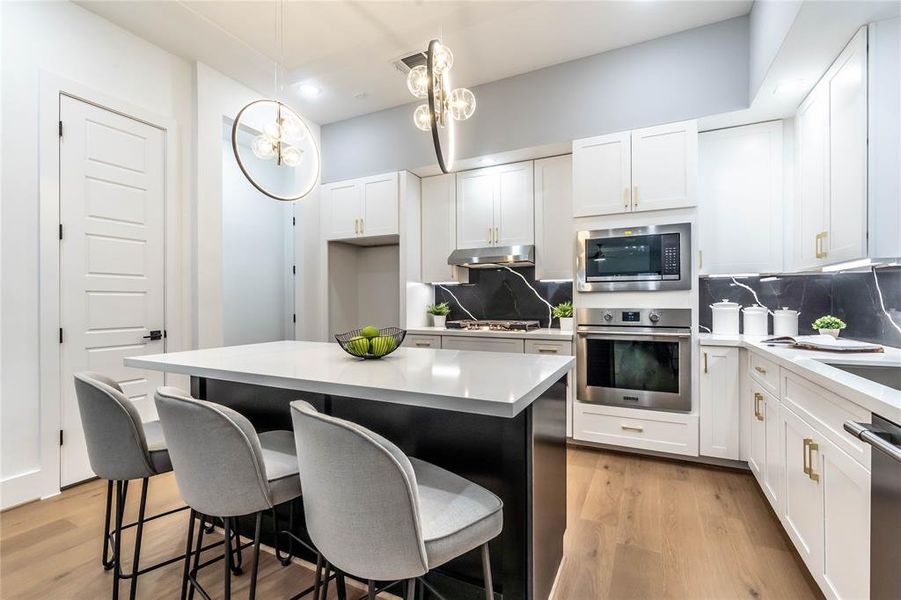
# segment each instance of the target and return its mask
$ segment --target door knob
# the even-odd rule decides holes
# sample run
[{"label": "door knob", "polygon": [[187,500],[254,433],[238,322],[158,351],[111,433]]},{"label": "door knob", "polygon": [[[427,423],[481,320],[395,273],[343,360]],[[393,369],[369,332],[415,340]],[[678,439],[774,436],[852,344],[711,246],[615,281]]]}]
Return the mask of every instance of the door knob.
[{"label": "door knob", "polygon": [[152,341],[159,340],[163,338],[163,332],[160,330],[151,330],[147,336],[143,336],[143,339],[148,339]]}]

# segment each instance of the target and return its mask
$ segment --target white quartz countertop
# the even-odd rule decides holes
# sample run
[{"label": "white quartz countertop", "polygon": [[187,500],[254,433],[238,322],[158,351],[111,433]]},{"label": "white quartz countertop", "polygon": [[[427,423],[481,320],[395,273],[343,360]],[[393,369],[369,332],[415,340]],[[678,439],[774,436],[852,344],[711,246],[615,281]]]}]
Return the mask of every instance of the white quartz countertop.
[{"label": "white quartz countertop", "polygon": [[842,370],[832,365],[888,366],[901,369],[901,349],[886,347],[883,353],[838,353],[796,349],[764,344],[763,340],[772,337],[740,336],[722,336],[703,333],[698,335],[700,346],[725,346],[746,348],[809,380],[814,382],[876,414],[896,423],[901,423],[901,391],[886,386]]},{"label": "white quartz countertop", "polygon": [[573,368],[575,360],[568,356],[558,356],[401,347],[390,355],[378,360],[361,360],[348,355],[335,343],[297,341],[282,341],[162,354],[135,356],[124,359],[127,366],[222,380],[446,410],[502,417],[514,417],[564,375]]},{"label": "white quartz countertop", "polygon": [[472,330],[427,326],[421,327],[408,328],[406,333],[414,335],[430,335],[476,337],[487,337],[544,340],[572,341],[574,333],[573,331],[562,331],[556,328],[542,328],[529,331],[495,331],[484,329]]}]

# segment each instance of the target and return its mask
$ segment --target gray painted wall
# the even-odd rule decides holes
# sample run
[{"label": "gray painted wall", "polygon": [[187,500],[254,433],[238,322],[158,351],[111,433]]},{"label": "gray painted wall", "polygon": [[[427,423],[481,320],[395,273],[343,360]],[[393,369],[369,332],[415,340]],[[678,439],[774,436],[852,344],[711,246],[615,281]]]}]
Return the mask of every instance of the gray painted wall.
[{"label": "gray painted wall", "polygon": [[[539,70],[473,88],[478,103],[474,117],[459,126],[458,160],[493,153],[502,152],[748,108],[749,58],[749,18],[744,16]],[[331,182],[378,173],[429,166],[436,163],[429,134],[414,128],[411,115],[417,103],[413,103],[322,126],[322,182]]]}]

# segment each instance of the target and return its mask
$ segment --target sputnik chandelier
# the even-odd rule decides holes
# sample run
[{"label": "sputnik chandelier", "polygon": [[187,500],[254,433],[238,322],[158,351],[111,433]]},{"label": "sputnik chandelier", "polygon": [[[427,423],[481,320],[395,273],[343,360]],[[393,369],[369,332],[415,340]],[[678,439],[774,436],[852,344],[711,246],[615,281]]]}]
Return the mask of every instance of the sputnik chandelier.
[{"label": "sputnik chandelier", "polygon": [[[286,7],[285,0],[280,0],[276,15],[276,37],[279,49],[279,58],[275,61],[275,99],[260,99],[252,101],[241,109],[234,120],[231,137],[232,147],[239,168],[251,184],[260,192],[276,200],[291,201],[302,199],[312,191],[319,177],[320,165],[319,149],[307,124],[301,116],[278,98],[283,79],[279,74],[282,68],[284,51],[284,19]],[[274,171],[271,160],[278,170]],[[249,146],[250,154],[244,149]]]},{"label": "sputnik chandelier", "polygon": [[468,89],[464,88],[451,89],[449,73],[454,63],[453,53],[436,38],[429,43],[425,65],[419,65],[413,68],[408,75],[407,82],[408,89],[415,98],[428,99],[427,104],[421,104],[414,110],[413,121],[416,127],[423,131],[431,131],[434,146],[440,168],[443,173],[452,172],[455,155],[455,121],[462,121],[471,117],[476,107],[475,95]]}]

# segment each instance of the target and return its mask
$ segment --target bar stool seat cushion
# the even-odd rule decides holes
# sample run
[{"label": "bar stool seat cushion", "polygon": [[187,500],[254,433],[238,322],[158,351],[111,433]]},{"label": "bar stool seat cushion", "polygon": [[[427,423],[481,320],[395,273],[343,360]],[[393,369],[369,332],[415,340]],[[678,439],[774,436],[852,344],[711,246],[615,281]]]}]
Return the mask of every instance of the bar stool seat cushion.
[{"label": "bar stool seat cushion", "polygon": [[503,526],[503,503],[496,495],[476,484],[451,472],[426,462],[410,457],[416,479],[419,502],[419,516],[429,569],[437,567],[491,540],[501,533]]},{"label": "bar stool seat cushion", "polygon": [[276,430],[260,433],[259,435],[260,445],[272,496],[272,501],[275,505],[300,497],[301,491],[298,464],[293,431]]}]

